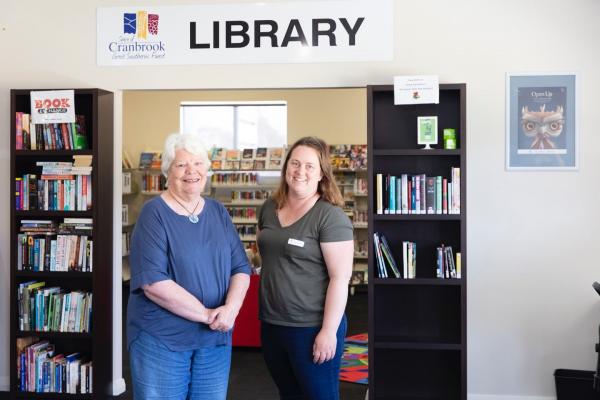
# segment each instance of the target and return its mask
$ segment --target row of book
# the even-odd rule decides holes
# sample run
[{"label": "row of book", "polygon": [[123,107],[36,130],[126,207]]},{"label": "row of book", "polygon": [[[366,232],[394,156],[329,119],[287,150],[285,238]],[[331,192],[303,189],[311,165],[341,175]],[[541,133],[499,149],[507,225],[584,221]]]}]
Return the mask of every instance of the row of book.
[{"label": "row of book", "polygon": [[449,279],[454,278],[461,279],[461,252],[456,253],[456,262],[455,260],[452,247],[450,246],[444,246],[443,244],[437,248],[437,257],[436,261],[437,263],[437,267],[436,274],[437,278]]},{"label": "row of book", "polygon": [[129,231],[127,232],[123,232],[122,235],[122,256],[124,257],[129,255],[130,253],[131,239],[131,232]]},{"label": "row of book", "polygon": [[236,229],[238,234],[242,239],[247,238],[253,238],[255,239],[257,233],[256,226],[255,224],[251,224],[249,225],[236,225]]},{"label": "row of book", "polygon": [[450,172],[451,180],[441,176],[427,176],[423,174],[415,175],[403,174],[399,176],[376,174],[376,214],[460,214],[460,168],[452,167]]},{"label": "row of book", "polygon": [[366,240],[362,240],[355,237],[354,240],[354,256],[357,257],[367,257],[368,255],[368,241]]},{"label": "row of book", "polygon": [[256,208],[252,207],[226,207],[232,219],[250,220],[255,221],[257,218],[257,212]]},{"label": "row of book", "polygon": [[285,153],[285,148],[281,147],[266,148],[266,147],[239,149],[228,149],[220,147],[213,147],[209,152],[211,161],[236,161],[271,160],[283,160]]},{"label": "row of book", "polygon": [[15,129],[17,150],[62,150],[83,149],[87,149],[87,141],[85,127],[85,117],[82,115],[76,115],[76,121],[72,123],[57,123],[35,124],[32,122],[30,114],[20,112],[16,112]]},{"label": "row of book", "polygon": [[255,190],[249,191],[231,190],[231,201],[263,201],[269,198],[274,192],[270,190]]},{"label": "row of book", "polygon": [[330,145],[330,156],[332,166],[334,170],[363,170],[367,168],[367,145],[363,144],[337,144],[335,145]]},{"label": "row of book", "polygon": [[149,192],[162,191],[166,189],[166,178],[161,173],[160,175],[154,174],[144,174],[141,181],[142,185],[141,191]]},{"label": "row of book", "polygon": [[40,341],[36,338],[18,338],[17,343],[17,364],[18,390],[22,392],[86,394],[93,393],[93,362],[88,360],[79,353],[63,354],[56,354],[55,346],[46,340]]},{"label": "row of book", "polygon": [[42,174],[39,178],[34,174],[26,174],[21,177],[15,178],[15,196],[16,200],[15,205],[17,210],[50,210],[83,211],[92,209],[92,194],[91,175],[46,175]]},{"label": "row of book", "polygon": [[274,160],[251,160],[231,161],[227,161],[215,160],[211,161],[211,170],[221,170],[230,171],[245,170],[249,171],[254,170],[280,170],[282,167],[282,159],[276,159]]},{"label": "row of book", "polygon": [[[412,279],[416,278],[416,268],[417,252],[416,243],[408,241],[402,241],[402,263],[398,264],[395,259],[387,240],[384,235],[376,232],[373,234],[374,238],[376,269],[379,278],[387,278],[390,276],[397,278]],[[388,275],[388,269],[392,273]]]},{"label": "row of book", "polygon": [[64,289],[59,287],[46,287],[45,282],[30,281],[19,283],[17,294],[19,326],[21,331],[60,332],[91,332],[92,303],[92,293],[80,291],[68,292]]},{"label": "row of book", "polygon": [[254,173],[234,173],[230,174],[213,174],[211,178],[211,183],[213,186],[224,185],[237,185],[241,184],[246,185],[253,185],[257,184],[258,180],[258,174]]},{"label": "row of book", "polygon": [[357,224],[367,224],[368,222],[368,212],[364,210],[353,210],[353,223]]},{"label": "row of book", "polygon": [[[415,242],[405,241],[402,242],[402,263],[397,263],[393,253],[384,235],[376,232],[374,236],[376,270],[378,278],[386,278],[391,277],[408,279],[412,279],[416,278],[417,247]],[[447,246],[443,245],[436,248],[436,277],[442,279],[461,279],[461,252],[454,254],[451,246]]]},{"label": "row of book", "polygon": [[72,271],[93,272],[93,255],[92,224],[91,219],[83,218],[64,218],[63,222],[57,226],[54,220],[21,220],[20,232],[17,236],[17,270],[40,271]]}]

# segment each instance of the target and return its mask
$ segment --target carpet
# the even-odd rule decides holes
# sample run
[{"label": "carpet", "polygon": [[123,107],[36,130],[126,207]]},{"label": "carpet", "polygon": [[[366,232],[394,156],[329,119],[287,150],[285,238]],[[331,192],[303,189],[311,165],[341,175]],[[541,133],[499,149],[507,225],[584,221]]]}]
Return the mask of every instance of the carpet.
[{"label": "carpet", "polygon": [[345,339],[344,348],[344,353],[342,357],[340,375],[340,380],[343,381],[367,385],[368,383],[368,334],[357,334],[359,335],[350,336]]}]

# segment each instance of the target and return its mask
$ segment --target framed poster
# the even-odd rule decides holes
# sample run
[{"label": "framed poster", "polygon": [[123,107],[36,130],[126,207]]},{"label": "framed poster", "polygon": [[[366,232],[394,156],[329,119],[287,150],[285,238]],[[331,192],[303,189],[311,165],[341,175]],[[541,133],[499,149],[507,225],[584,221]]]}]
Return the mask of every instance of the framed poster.
[{"label": "framed poster", "polygon": [[417,128],[418,134],[417,143],[420,145],[426,145],[424,149],[431,149],[430,144],[437,144],[438,131],[437,126],[437,116],[421,116],[417,118]]},{"label": "framed poster", "polygon": [[508,73],[506,79],[506,170],[576,170],[578,166],[578,155],[577,106],[578,86],[576,74],[572,73],[542,74],[516,74]]}]

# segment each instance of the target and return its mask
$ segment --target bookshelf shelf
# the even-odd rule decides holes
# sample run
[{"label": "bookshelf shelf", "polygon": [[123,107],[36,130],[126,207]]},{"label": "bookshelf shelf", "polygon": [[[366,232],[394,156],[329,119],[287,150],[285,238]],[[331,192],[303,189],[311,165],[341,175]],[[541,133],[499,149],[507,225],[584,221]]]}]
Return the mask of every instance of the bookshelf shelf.
[{"label": "bookshelf shelf", "polygon": [[390,341],[383,339],[376,341],[373,345],[375,349],[394,349],[401,350],[405,349],[418,350],[432,350],[455,351],[459,351],[463,349],[463,346],[459,344],[447,343],[431,343],[421,342],[417,343],[413,342],[402,342],[400,338],[388,338]]},{"label": "bookshelf shelf", "polygon": [[375,214],[372,219],[379,221],[461,221],[461,215],[457,214]]},{"label": "bookshelf shelf", "polygon": [[375,149],[377,150],[373,150],[373,155],[376,156],[437,156],[435,157],[444,156],[460,156],[460,150],[433,149],[429,150],[417,149],[391,149],[379,150]]},{"label": "bookshelf shelf", "polygon": [[21,211],[14,211],[15,217],[32,218],[71,218],[90,218],[94,215],[93,211],[56,211],[34,210],[25,211],[19,210]]},{"label": "bookshelf shelf", "polygon": [[18,337],[29,337],[33,336],[37,337],[41,339],[68,339],[70,340],[75,339],[84,340],[88,340],[92,339],[92,334],[88,333],[72,332],[62,332],[28,331],[18,331],[16,335]]},{"label": "bookshelf shelf", "polygon": [[93,152],[90,150],[14,150],[15,157],[48,157],[61,156],[84,155],[93,155]]},{"label": "bookshelf shelf", "polygon": [[81,400],[88,399],[93,399],[95,398],[93,394],[77,394],[55,393],[39,393],[21,392],[16,393],[16,398],[29,399],[54,399],[58,398],[63,399],[78,399],[76,400],[83,399]]},{"label": "bookshelf shelf", "polygon": [[67,271],[15,271],[15,277],[41,278],[64,278],[68,279],[75,278],[91,279],[93,276],[93,272]]},{"label": "bookshelf shelf", "polygon": [[[386,237],[396,262],[402,261],[402,245],[404,241],[415,243],[417,250],[415,279],[379,278],[376,254],[369,255],[369,350],[369,398],[374,399],[440,399],[467,400],[467,346],[466,327],[467,313],[466,172],[466,84],[440,84],[440,104],[395,105],[393,85],[367,86],[368,124],[368,198],[369,252],[375,249],[373,236],[375,232]],[[460,168],[460,214],[376,214],[376,174],[396,176],[440,176],[450,182],[452,168]],[[448,150],[444,149],[423,150],[417,143],[417,120],[418,116],[438,116],[438,143],[443,143],[442,134],[444,128],[453,128],[459,133],[456,141],[457,149]],[[456,253],[461,252],[461,279],[437,278],[437,247],[450,245]]]},{"label": "bookshelf shelf", "polygon": [[463,284],[463,279],[447,279],[429,278],[431,279],[423,278],[410,279],[396,278],[373,278],[373,285],[395,285],[418,286],[420,285],[425,286],[459,286]]},{"label": "bookshelf shelf", "polygon": [[[99,89],[74,89],[74,101],[76,124],[69,129],[68,124],[27,125],[29,132],[34,133],[37,150],[21,150],[16,147],[30,148],[32,135],[22,134],[17,128],[17,121],[27,121],[25,114],[30,115],[30,89],[10,90],[11,141],[10,146],[10,169],[11,189],[10,234],[10,292],[9,341],[10,399],[107,399],[112,380],[113,276],[113,93]],[[81,364],[92,361],[93,394],[35,393],[31,387],[24,391],[18,378],[17,360],[19,352],[38,340],[47,342],[54,347],[54,355],[73,355],[78,352],[82,357]],[[41,309],[56,316],[69,295],[73,305],[73,316],[76,321],[86,321],[89,299],[93,296],[91,319],[92,333],[64,332],[39,332],[30,318],[25,324],[26,331],[19,330],[26,316],[18,314],[24,310],[19,303],[27,301],[41,307],[33,295],[42,294],[42,288],[48,296],[48,308]],[[62,209],[64,203],[71,202],[88,211],[48,211],[35,209],[38,199],[47,204],[53,200],[38,197],[39,190],[31,190],[34,186],[16,185],[27,176],[29,183],[44,181],[40,175],[53,175],[36,165],[37,161],[73,163],[78,155],[91,156],[91,176],[74,180],[45,177],[52,182],[40,185],[55,192],[53,208]],[[73,262],[81,268],[92,266],[93,272],[65,271],[46,271],[16,270],[19,265],[28,266],[37,263],[47,269],[59,264],[59,260],[50,257],[53,246],[57,256],[60,248],[75,249],[67,256],[62,253],[61,268]],[[92,219],[92,229],[63,226],[65,232],[59,245],[56,227],[65,222],[63,218],[79,218]],[[89,150],[38,150],[44,147],[68,147],[65,143],[75,142],[74,134],[85,135]],[[19,252],[31,245],[30,238],[42,256],[38,259],[23,259]],[[35,228],[52,227],[53,233],[44,236]],[[21,210],[16,210],[17,199],[21,199]],[[30,211],[24,200],[26,195],[29,200]],[[22,220],[38,220],[24,225]],[[80,219],[79,224],[86,225],[86,221]]]}]

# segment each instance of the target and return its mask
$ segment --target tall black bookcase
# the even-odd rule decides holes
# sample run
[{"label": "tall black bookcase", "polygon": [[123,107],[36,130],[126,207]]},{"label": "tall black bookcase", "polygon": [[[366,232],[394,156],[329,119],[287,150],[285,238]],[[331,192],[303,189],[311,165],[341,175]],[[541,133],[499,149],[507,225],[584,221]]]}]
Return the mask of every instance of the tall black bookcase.
[{"label": "tall black bookcase", "polygon": [[[40,398],[53,399],[66,398],[89,399],[104,399],[108,397],[109,386],[112,379],[113,231],[113,93],[98,89],[75,89],[75,113],[84,116],[88,150],[16,150],[16,112],[31,113],[30,92],[36,89],[11,90],[10,112],[11,130],[10,173],[13,189],[15,184],[15,178],[28,174],[41,174],[41,167],[35,165],[37,161],[73,161],[73,155],[92,155],[92,208],[87,211],[64,211],[16,210],[16,190],[11,191],[10,216],[10,397],[14,399],[23,398]],[[21,220],[52,220],[58,223],[68,217],[93,218],[92,238],[93,242],[93,272],[70,271],[66,272],[38,272],[17,270],[18,254],[18,237]],[[55,347],[55,354],[68,354],[78,352],[93,362],[92,394],[33,393],[19,391],[17,367],[17,339],[34,337],[51,342]],[[91,333],[80,333],[21,331],[19,324],[19,305],[17,300],[19,284],[33,280],[46,282],[46,287],[58,286],[68,290],[81,290],[93,293]]]},{"label": "tall black bookcase", "polygon": [[[394,88],[390,85],[367,86],[368,112],[369,236],[369,399],[426,399],[467,400],[467,378],[466,374],[467,346],[466,336],[467,272],[466,210],[466,84],[440,84],[439,104],[394,105]],[[460,167],[460,214],[382,214],[376,214],[376,174],[422,174],[450,178],[451,167]],[[378,278],[374,250],[373,232],[378,232],[385,235],[398,260],[402,255],[402,241],[416,242],[417,250],[416,279]],[[449,245],[462,256],[462,279],[436,279],[436,247],[441,244]],[[438,143],[433,150],[423,150],[417,143],[417,120],[418,116],[438,116]],[[456,128],[458,145],[452,150],[443,149],[442,128]]]}]

